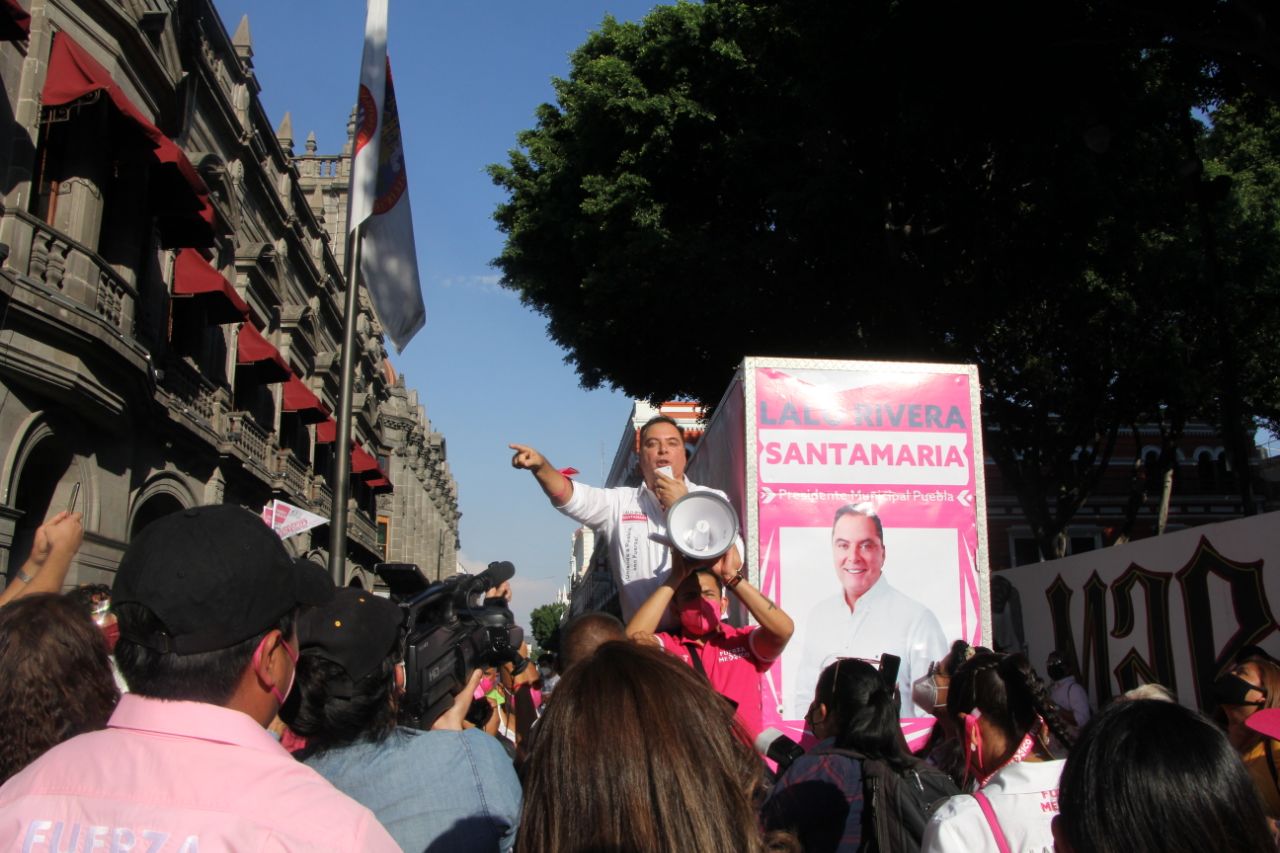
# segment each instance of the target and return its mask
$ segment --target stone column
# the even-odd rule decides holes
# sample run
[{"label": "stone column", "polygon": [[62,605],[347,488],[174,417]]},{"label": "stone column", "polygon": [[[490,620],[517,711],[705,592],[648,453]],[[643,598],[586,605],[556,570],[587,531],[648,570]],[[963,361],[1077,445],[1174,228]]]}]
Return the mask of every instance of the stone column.
[{"label": "stone column", "polygon": [[69,124],[51,128],[52,133],[64,133],[68,137],[57,173],[59,184],[56,196],[56,207],[53,226],[91,251],[98,251],[104,208],[102,189],[110,165],[104,140],[108,139],[109,118],[108,111],[111,107],[101,102],[82,108]]}]

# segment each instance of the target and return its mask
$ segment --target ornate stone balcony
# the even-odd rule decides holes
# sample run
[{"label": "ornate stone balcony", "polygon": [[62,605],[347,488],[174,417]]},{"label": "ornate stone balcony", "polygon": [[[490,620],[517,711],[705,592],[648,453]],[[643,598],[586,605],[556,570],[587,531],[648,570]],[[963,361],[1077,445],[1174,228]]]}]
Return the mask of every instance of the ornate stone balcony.
[{"label": "ornate stone balcony", "polygon": [[307,466],[288,449],[282,449],[275,452],[275,463],[273,467],[273,487],[286,493],[291,502],[308,504],[312,501],[309,492],[309,472]]},{"label": "ornate stone balcony", "polygon": [[247,469],[255,473],[265,482],[271,483],[273,479],[273,463],[274,447],[273,436],[260,426],[246,411],[232,411],[225,416],[227,427],[225,435],[224,449],[241,459]]},{"label": "ornate stone balcony", "polygon": [[326,516],[330,515],[332,506],[332,493],[324,478],[318,475],[312,477],[309,497],[313,505],[313,511]]},{"label": "ornate stone balcony", "polygon": [[298,169],[301,177],[338,178],[347,178],[346,171],[343,167],[343,157],[336,155],[319,155],[309,153],[294,157],[294,162]]},{"label": "ornate stone balcony", "polygon": [[77,305],[117,336],[132,339],[138,294],[136,290],[100,256],[25,211],[9,209],[0,218],[0,239],[8,243],[10,250],[7,266]]},{"label": "ornate stone balcony", "polygon": [[358,542],[375,554],[381,554],[381,548],[378,543],[376,527],[371,519],[363,512],[356,511],[349,514],[348,527],[348,537]]},{"label": "ornate stone balcony", "polygon": [[170,395],[180,414],[200,421],[206,428],[213,430],[225,405],[226,393],[185,359],[175,357],[165,361],[161,369],[160,387]]}]

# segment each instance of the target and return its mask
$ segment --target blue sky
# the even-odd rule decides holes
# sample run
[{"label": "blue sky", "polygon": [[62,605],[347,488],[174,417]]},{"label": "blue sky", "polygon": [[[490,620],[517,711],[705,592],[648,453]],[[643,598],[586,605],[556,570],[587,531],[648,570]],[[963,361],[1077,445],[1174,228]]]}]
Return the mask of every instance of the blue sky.
[{"label": "blue sky", "polygon": [[[557,467],[576,466],[586,482],[600,482],[624,429],[631,403],[619,393],[582,390],[572,369],[563,363],[564,353],[546,338],[544,319],[521,306],[517,296],[501,288],[490,264],[503,245],[491,215],[503,196],[483,172],[486,164],[504,161],[518,131],[534,126],[534,108],[553,99],[551,77],[568,75],[568,56],[609,13],[621,20],[639,20],[655,4],[650,0],[553,0],[549,2],[443,2],[439,0],[390,0],[389,48],[404,139],[427,324],[393,363],[424,401],[428,416],[446,438],[449,463],[460,488],[462,560],[472,566],[507,558],[516,564],[514,611],[526,626],[528,610],[552,599],[567,577],[572,523],[551,509],[529,474],[510,468],[509,441],[538,446]],[[308,132],[315,131],[319,153],[339,153],[358,82],[365,4],[356,0],[214,0],[230,34],[248,14],[262,102],[274,126],[291,112],[296,150],[301,151]]]}]

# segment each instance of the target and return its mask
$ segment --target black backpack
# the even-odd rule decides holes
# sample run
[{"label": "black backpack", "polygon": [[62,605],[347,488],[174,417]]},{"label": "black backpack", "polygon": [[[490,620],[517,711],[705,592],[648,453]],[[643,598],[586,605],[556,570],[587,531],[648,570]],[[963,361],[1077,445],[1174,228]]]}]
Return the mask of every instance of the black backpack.
[{"label": "black backpack", "polygon": [[882,760],[867,758],[857,751],[832,747],[812,754],[837,754],[861,761],[864,793],[863,818],[863,840],[860,850],[878,853],[917,853],[920,848],[924,830],[933,810],[942,801],[961,792],[949,775],[921,761],[914,761],[911,768],[900,775]]}]

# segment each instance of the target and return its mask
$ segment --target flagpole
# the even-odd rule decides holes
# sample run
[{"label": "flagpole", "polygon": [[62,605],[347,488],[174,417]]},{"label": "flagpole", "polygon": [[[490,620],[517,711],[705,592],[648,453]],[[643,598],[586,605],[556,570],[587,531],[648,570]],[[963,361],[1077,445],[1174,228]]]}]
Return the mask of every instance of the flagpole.
[{"label": "flagpole", "polygon": [[361,239],[365,227],[363,222],[350,232],[348,243],[343,345],[340,363],[340,389],[336,425],[334,470],[330,526],[329,569],[335,585],[344,586],[347,545],[348,505],[352,435],[352,418],[360,257]]}]

